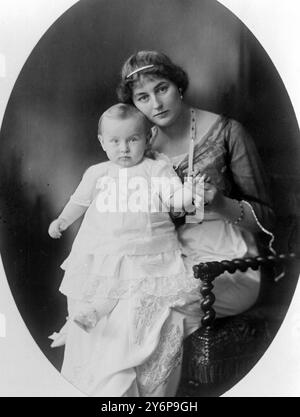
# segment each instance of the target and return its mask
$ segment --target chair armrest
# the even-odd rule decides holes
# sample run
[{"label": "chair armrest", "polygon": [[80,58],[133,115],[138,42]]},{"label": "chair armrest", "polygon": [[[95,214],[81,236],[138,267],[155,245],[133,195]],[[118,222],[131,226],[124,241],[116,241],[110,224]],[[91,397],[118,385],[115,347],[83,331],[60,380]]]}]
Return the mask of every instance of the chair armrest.
[{"label": "chair armrest", "polygon": [[215,297],[213,293],[213,287],[214,289],[213,280],[224,272],[233,273],[238,270],[244,272],[249,268],[256,270],[263,265],[267,266],[286,263],[291,260],[300,258],[294,253],[287,253],[289,254],[271,255],[264,257],[261,256],[244,258],[239,258],[231,260],[216,261],[201,263],[193,267],[194,277],[202,281],[200,292],[203,298],[201,304],[201,308],[204,314],[201,320],[202,326],[208,330],[212,328],[216,315],[213,305],[215,301]]}]

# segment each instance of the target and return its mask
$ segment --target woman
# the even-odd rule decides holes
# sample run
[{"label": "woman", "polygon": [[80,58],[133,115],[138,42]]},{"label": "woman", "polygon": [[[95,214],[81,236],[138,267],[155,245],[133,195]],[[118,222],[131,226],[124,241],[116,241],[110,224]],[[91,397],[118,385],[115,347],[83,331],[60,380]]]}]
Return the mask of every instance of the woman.
[{"label": "woman", "polygon": [[[194,175],[205,174],[207,179],[205,183],[205,209],[204,220],[201,224],[187,222],[178,226],[178,234],[187,263],[193,264],[205,261],[220,260],[257,255],[257,243],[267,240],[272,251],[273,234],[268,230],[272,227],[273,214],[267,194],[265,179],[256,150],[251,138],[238,122],[204,110],[191,108],[183,98],[188,86],[188,79],[186,73],[163,54],[155,51],[140,51],[128,59],[123,66],[118,95],[120,101],[133,104],[154,124],[152,144],[154,150],[166,154],[171,160],[182,181],[188,172],[188,156],[192,140],[194,145],[193,164]],[[216,296],[215,309],[218,317],[238,314],[246,310],[254,304],[258,297],[260,286],[260,272],[250,270],[244,273],[224,274],[216,279],[214,292]],[[174,323],[183,323],[185,337],[199,328],[201,315],[198,300],[195,293],[195,301],[174,312]],[[180,376],[179,366],[174,371],[174,375]],[[178,380],[174,376],[173,381],[174,390]]]}]

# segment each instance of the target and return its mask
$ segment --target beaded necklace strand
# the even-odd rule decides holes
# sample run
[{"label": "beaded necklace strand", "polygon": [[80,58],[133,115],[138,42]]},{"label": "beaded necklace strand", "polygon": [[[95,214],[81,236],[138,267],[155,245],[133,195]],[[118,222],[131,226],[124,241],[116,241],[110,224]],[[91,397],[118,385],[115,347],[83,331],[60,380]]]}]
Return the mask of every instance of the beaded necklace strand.
[{"label": "beaded necklace strand", "polygon": [[196,122],[195,111],[192,107],[190,110],[191,114],[191,121],[190,126],[191,124],[190,133],[190,142],[189,149],[188,168],[188,178],[193,177],[193,167],[194,149],[196,133]]}]

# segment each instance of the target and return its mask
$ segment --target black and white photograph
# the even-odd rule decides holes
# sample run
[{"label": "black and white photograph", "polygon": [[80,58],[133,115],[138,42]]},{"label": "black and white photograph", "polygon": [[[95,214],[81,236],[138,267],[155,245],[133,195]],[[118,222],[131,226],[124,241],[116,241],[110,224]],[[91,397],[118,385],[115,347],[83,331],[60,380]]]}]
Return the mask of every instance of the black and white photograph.
[{"label": "black and white photograph", "polygon": [[300,89],[299,84],[300,56],[298,49],[300,7],[295,0],[100,0],[14,1],[0,0],[0,362],[0,397],[27,397],[168,398],[186,401],[203,397],[296,397],[300,395],[300,290],[298,281],[300,272]]}]

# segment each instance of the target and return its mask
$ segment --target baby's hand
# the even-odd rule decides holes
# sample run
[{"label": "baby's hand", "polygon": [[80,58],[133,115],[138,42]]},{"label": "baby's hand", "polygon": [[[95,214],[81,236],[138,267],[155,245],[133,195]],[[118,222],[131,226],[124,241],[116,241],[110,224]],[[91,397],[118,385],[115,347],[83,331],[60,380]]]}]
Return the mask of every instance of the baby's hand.
[{"label": "baby's hand", "polygon": [[187,213],[195,211],[195,207],[199,207],[202,205],[204,192],[204,183],[203,176],[198,176],[194,178],[188,177],[184,184],[185,206],[184,208]]},{"label": "baby's hand", "polygon": [[194,204],[197,209],[203,209],[204,199],[204,186],[205,176],[203,175],[199,175],[195,177],[193,182],[194,190],[193,188],[194,196]]},{"label": "baby's hand", "polygon": [[67,228],[66,221],[63,219],[57,218],[59,219],[56,219],[51,223],[49,227],[48,232],[51,238],[55,239],[59,239],[62,235],[62,232],[66,230]]},{"label": "baby's hand", "polygon": [[193,191],[194,193],[193,186],[193,181],[191,177],[185,180],[183,188],[183,208],[187,213],[192,212],[194,211],[193,200]]}]

